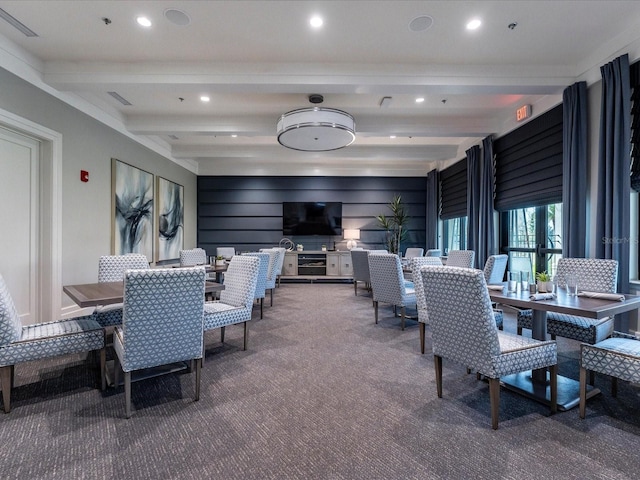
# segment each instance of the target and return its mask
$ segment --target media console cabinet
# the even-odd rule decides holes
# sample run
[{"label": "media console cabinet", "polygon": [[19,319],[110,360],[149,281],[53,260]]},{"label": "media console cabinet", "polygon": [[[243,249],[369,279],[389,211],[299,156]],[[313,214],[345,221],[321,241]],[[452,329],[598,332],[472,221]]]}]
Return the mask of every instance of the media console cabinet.
[{"label": "media console cabinet", "polygon": [[300,280],[351,280],[353,271],[350,251],[286,251],[285,256],[281,279]]}]

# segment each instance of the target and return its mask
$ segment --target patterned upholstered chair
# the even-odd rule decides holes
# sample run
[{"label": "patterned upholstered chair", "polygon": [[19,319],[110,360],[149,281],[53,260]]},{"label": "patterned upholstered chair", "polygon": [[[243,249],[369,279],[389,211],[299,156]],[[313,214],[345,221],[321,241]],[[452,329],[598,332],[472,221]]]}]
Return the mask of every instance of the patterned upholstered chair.
[{"label": "patterned upholstered chair", "polygon": [[222,257],[226,260],[230,260],[236,253],[234,247],[217,247],[216,250],[216,256],[218,257]]},{"label": "patterned upholstered chair", "polygon": [[[125,271],[129,269],[144,269],[149,268],[149,263],[146,256],[142,254],[127,254],[125,255],[117,255],[101,256],[99,260],[98,271],[98,282],[108,282],[123,281]],[[102,306],[98,306],[95,310],[95,317],[99,324],[104,327],[108,327],[122,324],[122,303],[118,303]]]},{"label": "patterned upholstered chair", "polygon": [[2,276],[0,274],[0,382],[2,390],[3,406],[5,413],[9,413],[11,408],[11,393],[13,386],[15,365],[24,362],[69,354],[86,352],[96,350],[100,351],[100,361],[101,387],[105,388],[104,374],[105,362],[104,337],[103,329],[95,320],[93,315],[31,325],[22,326],[17,310]]},{"label": "patterned upholstered chair", "polygon": [[268,268],[266,290],[269,290],[270,294],[270,306],[273,306],[273,298],[274,290],[278,283],[284,261],[286,249],[282,248],[271,248],[267,249],[260,249],[261,252],[270,254],[269,269]]},{"label": "patterned upholstered chair", "polygon": [[358,250],[352,249],[351,252],[352,264],[353,272],[352,276],[354,285],[354,293],[357,297],[357,282],[359,281],[364,283],[366,289],[370,291],[370,274],[368,256],[371,253],[388,253],[387,250],[364,250],[360,249]]},{"label": "patterned upholstered chair", "polygon": [[201,248],[193,248],[195,249],[184,250],[180,250],[179,254],[180,256],[180,266],[183,267],[202,265],[207,264],[207,258],[206,251]]},{"label": "patterned upholstered chair", "polygon": [[475,257],[475,252],[470,250],[450,250],[447,257],[446,266],[454,267],[473,268]]},{"label": "patterned upholstered chair", "polygon": [[410,259],[416,257],[422,257],[424,253],[424,249],[422,248],[408,247],[405,252],[405,257],[406,259]]},{"label": "patterned upholstered chair", "polygon": [[579,417],[584,419],[586,411],[586,394],[587,384],[586,377],[587,371],[601,373],[611,377],[611,392],[613,397],[617,397],[617,380],[619,379],[640,384],[640,338],[632,335],[614,331],[611,337],[593,345],[581,344],[580,371],[580,394]]},{"label": "patterned upholstered chair", "polygon": [[507,267],[509,256],[504,254],[499,255],[492,255],[488,257],[484,267],[484,273],[486,284],[498,284],[504,282],[504,275]]},{"label": "patterned upholstered chair", "polygon": [[412,305],[416,305],[416,297],[414,289],[406,286],[400,259],[397,254],[382,254],[370,254],[368,257],[374,308],[375,312],[375,323],[378,324],[378,308],[379,302],[388,303],[401,309],[401,329],[404,330],[406,314],[406,307]]},{"label": "patterned upholstered chair", "polygon": [[251,319],[253,305],[260,267],[260,259],[254,256],[242,255],[236,255],[231,260],[225,275],[224,283],[225,289],[220,292],[220,300],[204,304],[204,331],[221,328],[221,341],[224,342],[225,327],[232,324],[243,323],[244,331],[243,349],[246,350],[248,345],[248,323]]},{"label": "patterned upholstered chair", "polygon": [[[618,262],[614,260],[583,258],[561,258],[558,262],[556,277],[557,284],[561,286],[565,283],[566,274],[577,274],[579,278],[579,289],[586,291],[616,293],[617,283]],[[547,312],[547,331],[553,338],[559,336],[590,344],[595,344],[609,337],[613,331],[614,317],[608,317],[601,319],[592,319],[553,312]],[[517,330],[520,335],[523,328],[532,329],[532,310],[523,310],[517,313]]]},{"label": "patterned upholstered chair", "polygon": [[424,287],[420,270],[424,265],[441,266],[442,263],[439,257],[413,257],[410,262],[410,268],[412,272],[412,276],[414,285],[416,301],[418,316],[421,354],[424,354],[425,348],[425,327],[428,322],[428,317]]},{"label": "patterned upholstered chair", "polygon": [[425,252],[425,256],[430,257],[441,257],[442,253],[440,249],[428,249],[426,253]]},{"label": "patterned upholstered chair", "polygon": [[482,270],[436,266],[422,268],[422,274],[431,329],[436,378],[437,396],[442,398],[442,359],[446,358],[462,364],[484,376],[489,380],[492,428],[498,429],[500,382],[500,377],[529,370],[550,367],[550,407],[553,414],[557,409],[557,346],[555,341],[542,341],[502,332],[497,329],[484,276]]},{"label": "patterned upholstered chair", "polygon": [[117,386],[120,369],[124,371],[125,413],[128,419],[131,415],[131,372],[183,361],[195,362],[195,401],[199,400],[200,388],[200,372],[203,354],[203,320],[205,284],[206,272],[202,267],[179,269],[159,269],[129,270],[125,273],[123,317],[122,325],[115,328],[114,335],[114,349],[116,353],[114,373],[114,382]]},{"label": "patterned upholstered chair", "polygon": [[259,257],[260,262],[255,294],[255,299],[259,301],[260,305],[260,319],[263,319],[263,305],[266,294],[266,289],[267,277],[270,259],[269,253],[263,252],[251,252],[247,253],[243,253],[243,255]]}]

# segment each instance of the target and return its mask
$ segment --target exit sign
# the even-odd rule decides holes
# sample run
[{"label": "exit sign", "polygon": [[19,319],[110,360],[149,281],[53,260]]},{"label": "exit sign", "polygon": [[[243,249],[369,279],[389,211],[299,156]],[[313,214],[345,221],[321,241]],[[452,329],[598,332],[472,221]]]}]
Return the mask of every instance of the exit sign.
[{"label": "exit sign", "polygon": [[516,120],[519,122],[530,117],[531,115],[531,105],[523,105],[523,106],[517,109],[516,112]]}]

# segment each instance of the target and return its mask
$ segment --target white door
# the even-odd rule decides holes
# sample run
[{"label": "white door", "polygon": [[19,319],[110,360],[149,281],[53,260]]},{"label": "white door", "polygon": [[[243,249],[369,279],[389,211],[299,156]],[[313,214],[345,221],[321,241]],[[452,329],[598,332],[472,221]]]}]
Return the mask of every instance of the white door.
[{"label": "white door", "polygon": [[23,325],[37,323],[39,319],[40,280],[38,276],[39,224],[39,195],[38,191],[39,169],[39,141],[5,129],[0,128],[0,223],[1,227],[0,242],[0,273],[4,278],[22,321]]}]

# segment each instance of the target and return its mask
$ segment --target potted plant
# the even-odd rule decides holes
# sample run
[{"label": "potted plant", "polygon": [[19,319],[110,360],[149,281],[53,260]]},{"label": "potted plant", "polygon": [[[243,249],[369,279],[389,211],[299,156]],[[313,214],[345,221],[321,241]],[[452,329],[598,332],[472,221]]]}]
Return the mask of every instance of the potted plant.
[{"label": "potted plant", "polygon": [[224,266],[225,264],[225,260],[223,256],[217,256],[216,258],[215,265],[218,266]]},{"label": "potted plant", "polygon": [[553,293],[553,284],[551,281],[550,275],[545,271],[536,273],[536,280],[538,292],[544,293],[549,292]]},{"label": "potted plant", "polygon": [[389,216],[380,214],[375,217],[378,222],[378,225],[386,231],[386,245],[388,252],[400,255],[401,249],[401,242],[405,239],[407,232],[405,228],[409,220],[409,217],[402,202],[400,195],[395,195],[393,199],[388,205],[393,215]]}]

